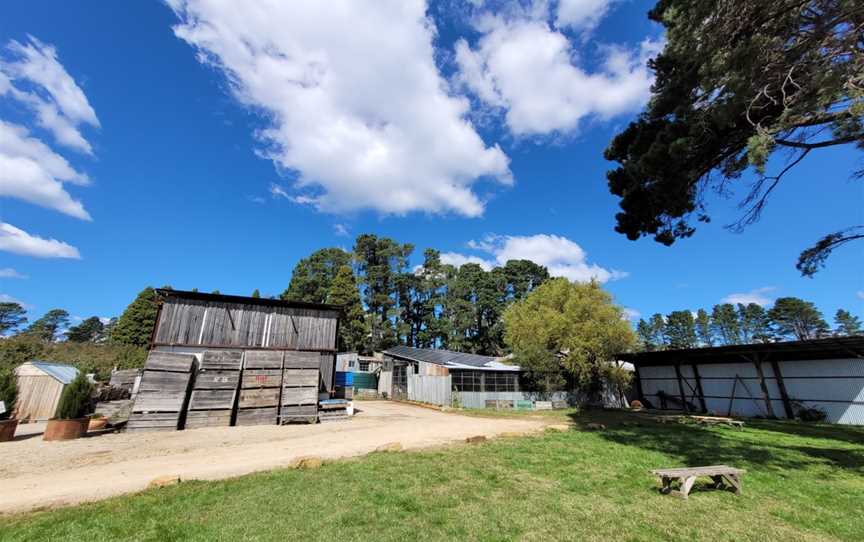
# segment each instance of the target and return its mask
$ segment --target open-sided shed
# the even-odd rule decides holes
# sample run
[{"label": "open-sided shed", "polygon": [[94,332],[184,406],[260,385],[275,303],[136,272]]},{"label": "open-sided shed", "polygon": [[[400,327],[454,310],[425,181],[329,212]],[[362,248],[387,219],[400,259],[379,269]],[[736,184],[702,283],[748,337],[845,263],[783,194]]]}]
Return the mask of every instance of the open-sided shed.
[{"label": "open-sided shed", "polygon": [[18,387],[18,397],[15,408],[16,416],[20,421],[29,421],[46,420],[53,417],[57,408],[63,389],[76,378],[79,370],[70,365],[34,360],[23,364],[15,369]]}]

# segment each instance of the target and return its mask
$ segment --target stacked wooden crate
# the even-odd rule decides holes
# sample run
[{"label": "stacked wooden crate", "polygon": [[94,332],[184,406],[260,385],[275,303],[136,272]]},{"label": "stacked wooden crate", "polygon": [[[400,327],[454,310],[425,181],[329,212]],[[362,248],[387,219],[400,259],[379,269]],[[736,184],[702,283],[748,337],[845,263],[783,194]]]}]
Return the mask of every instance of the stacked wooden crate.
[{"label": "stacked wooden crate", "polygon": [[140,431],[170,431],[178,429],[195,363],[195,357],[190,354],[178,354],[151,350],[145,363],[144,370],[126,430],[131,432]]},{"label": "stacked wooden crate", "polygon": [[319,407],[318,418],[321,423],[336,421],[348,420],[350,417],[349,409],[351,406],[350,402],[344,399],[330,399],[319,401]]},{"label": "stacked wooden crate", "polygon": [[243,358],[243,352],[239,350],[209,350],[204,352],[195,378],[193,390],[191,394],[186,415],[185,428],[190,429],[217,426],[230,426],[232,421],[232,414],[239,382]]},{"label": "stacked wooden crate", "polygon": [[253,351],[246,351],[238,402],[236,425],[259,425],[268,424],[273,425],[277,423],[279,404],[283,375],[283,351]]},{"label": "stacked wooden crate", "polygon": [[319,372],[321,360],[321,354],[313,352],[284,351],[280,420],[282,424],[298,421],[313,423],[317,421],[318,409],[318,394],[320,378]]}]

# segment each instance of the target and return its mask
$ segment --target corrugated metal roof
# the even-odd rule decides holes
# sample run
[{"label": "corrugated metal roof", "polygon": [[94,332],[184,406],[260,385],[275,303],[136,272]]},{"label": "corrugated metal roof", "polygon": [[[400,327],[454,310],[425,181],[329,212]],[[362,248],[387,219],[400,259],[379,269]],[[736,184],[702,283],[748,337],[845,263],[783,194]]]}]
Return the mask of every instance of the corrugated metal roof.
[{"label": "corrugated metal roof", "polygon": [[488,369],[493,368],[500,370],[520,370],[516,365],[505,365],[499,362],[501,358],[436,349],[417,348],[406,346],[396,346],[384,351],[384,354],[413,361],[421,361],[449,367]]},{"label": "corrugated metal roof", "polygon": [[31,364],[50,376],[65,384],[71,383],[78,375],[78,369],[69,365],[37,360],[33,360]]}]

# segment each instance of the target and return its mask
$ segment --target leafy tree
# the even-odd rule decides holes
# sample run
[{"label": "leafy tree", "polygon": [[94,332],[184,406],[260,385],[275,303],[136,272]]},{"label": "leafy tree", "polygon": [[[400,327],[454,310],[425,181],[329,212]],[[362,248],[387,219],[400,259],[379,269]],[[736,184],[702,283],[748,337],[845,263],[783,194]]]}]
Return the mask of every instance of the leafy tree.
[{"label": "leafy tree", "polygon": [[719,338],[723,345],[732,345],[741,344],[741,330],[737,312],[735,308],[732,304],[727,303],[714,306],[711,315],[711,327],[715,336]]},{"label": "leafy tree", "polygon": [[260,298],[261,296],[259,291],[257,288],[252,292],[251,297],[254,298]]},{"label": "leafy tree", "polygon": [[695,318],[696,335],[701,345],[707,347],[713,346],[714,342],[714,335],[709,314],[703,309],[699,309]]},{"label": "leafy tree", "polygon": [[27,322],[26,313],[25,309],[18,302],[2,302],[0,305],[0,335],[4,335],[8,332],[13,332],[22,325]]},{"label": "leafy tree", "polygon": [[0,421],[11,418],[18,395],[17,382],[17,378],[11,370],[0,367],[0,402],[3,402],[5,406],[5,412],[0,412]]},{"label": "leafy tree", "polygon": [[156,291],[151,287],[145,287],[121,315],[111,331],[111,338],[112,342],[143,347],[148,346],[155,325],[158,308]]},{"label": "leafy tree", "polygon": [[770,321],[766,310],[761,306],[755,303],[750,303],[746,305],[740,304],[737,305],[737,309],[742,339],[744,343],[763,342],[769,342],[773,335]]},{"label": "leafy tree", "polygon": [[59,331],[67,326],[69,321],[69,314],[66,310],[60,309],[52,309],[47,312],[40,318],[33,322],[24,333],[45,341],[54,341]]},{"label": "leafy tree", "polygon": [[424,261],[421,267],[415,273],[419,279],[415,292],[416,299],[414,305],[415,347],[435,347],[445,343],[450,333],[450,321],[443,317],[445,298],[449,278],[455,274],[455,269],[449,265],[442,264],[439,251],[432,249],[427,249],[424,253]]},{"label": "leafy tree", "polygon": [[73,342],[95,342],[100,338],[105,327],[101,320],[98,316],[93,316],[84,320],[79,325],[71,327],[66,334],[67,340]]},{"label": "leafy tree", "polygon": [[783,337],[801,340],[815,339],[825,334],[828,330],[828,326],[821,313],[812,302],[793,297],[783,297],[776,300],[774,305],[768,314],[778,334]]},{"label": "leafy tree", "polygon": [[79,371],[78,376],[69,384],[64,389],[60,398],[55,416],[58,419],[65,420],[78,419],[87,415],[90,409],[91,396],[93,391],[93,386],[84,373]]},{"label": "leafy tree", "polygon": [[340,351],[356,352],[367,352],[367,339],[368,331],[356,281],[351,268],[346,265],[339,268],[333,281],[328,295],[327,303],[342,306],[342,318],[339,325],[338,347]]},{"label": "leafy tree", "polygon": [[623,386],[627,377],[613,364],[615,354],[631,350],[638,342],[630,326],[623,318],[623,310],[612,302],[612,296],[597,283],[575,284],[563,278],[555,278],[546,282],[522,300],[510,305],[504,313],[505,341],[514,354],[514,361],[527,371],[533,381],[545,385],[543,391],[554,391],[570,379],[590,394],[599,391],[605,377],[615,378]]},{"label": "leafy tree", "polygon": [[543,266],[537,264],[529,260],[521,259],[523,260],[508,260],[503,267],[502,271],[506,279],[508,299],[522,299],[531,292],[550,278],[548,270]]},{"label": "leafy tree", "polygon": [[667,315],[666,320],[665,331],[666,341],[671,348],[691,348],[696,346],[697,342],[697,336],[694,317],[690,311],[684,310],[682,311],[674,311]]},{"label": "leafy tree", "polygon": [[295,265],[288,288],[280,295],[281,299],[293,301],[312,303],[325,303],[332,283],[338,271],[342,266],[351,265],[351,255],[340,248],[325,248],[316,251],[306,258],[302,259]]},{"label": "leafy tree", "polygon": [[212,290],[211,294],[216,295],[221,295],[221,291],[219,289],[215,289],[213,290]]},{"label": "leafy tree", "polygon": [[862,325],[860,319],[844,309],[838,309],[835,315],[836,333],[840,335],[848,336],[857,335],[862,333]]},{"label": "leafy tree", "polygon": [[[650,102],[641,116],[613,139],[604,155],[620,165],[607,174],[610,191],[621,198],[616,230],[633,240],[648,234],[667,246],[694,233],[692,218],[706,223],[709,219],[703,203],[708,189],[726,192],[733,183],[740,184],[749,168],[743,216],[730,227],[740,230],[758,219],[770,195],[787,172],[812,152],[825,148],[851,145],[864,150],[864,47],[861,40],[862,11],[858,0],[776,0],[768,3],[749,0],[698,1],[684,0],[660,0],[648,16],[666,27],[665,50],[648,64],[656,74]],[[864,227],[859,226],[830,234],[802,254],[796,267],[805,275],[814,274],[834,247],[864,236]],[[770,156],[787,158],[777,171],[767,172]]]}]

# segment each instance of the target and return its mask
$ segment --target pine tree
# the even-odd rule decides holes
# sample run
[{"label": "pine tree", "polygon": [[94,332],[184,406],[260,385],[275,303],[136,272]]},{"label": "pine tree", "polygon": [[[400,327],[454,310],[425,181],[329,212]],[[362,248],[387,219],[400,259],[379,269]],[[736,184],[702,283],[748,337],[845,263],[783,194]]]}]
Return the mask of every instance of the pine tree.
[{"label": "pine tree", "polygon": [[56,418],[63,420],[77,419],[86,416],[90,409],[91,395],[93,390],[93,386],[83,372],[79,372],[77,377],[69,384],[64,388],[59,401],[56,413]]},{"label": "pine tree", "polygon": [[368,352],[367,341],[368,331],[365,316],[355,278],[350,268],[346,265],[339,268],[330,288],[327,298],[327,303],[342,306],[342,315],[339,325],[338,350],[345,352]]},{"label": "pine tree", "polygon": [[751,303],[747,305],[738,304],[737,309],[740,324],[741,336],[744,343],[764,342],[768,342],[773,335],[767,313],[763,307],[755,303]]},{"label": "pine tree", "polygon": [[862,325],[860,319],[844,309],[838,309],[835,315],[835,320],[836,328],[835,332],[837,335],[850,336],[857,335],[862,333]]},{"label": "pine tree", "polygon": [[0,305],[0,336],[10,331],[14,332],[20,326],[27,322],[26,313],[25,309],[18,302],[2,302]]},{"label": "pine tree", "polygon": [[32,323],[24,333],[45,341],[54,341],[59,331],[66,327],[69,321],[69,315],[67,311],[62,309],[52,309],[44,314],[43,316]]},{"label": "pine tree", "polygon": [[156,317],[158,308],[156,291],[151,287],[147,287],[138,294],[136,298],[126,309],[119,318],[111,333],[111,342],[145,347],[149,345],[151,335],[156,322]]},{"label": "pine tree", "polygon": [[658,349],[658,345],[656,343],[653,328],[649,323],[643,319],[640,319],[636,327],[636,332],[642,346],[642,349],[646,351],[653,351]]},{"label": "pine tree", "polygon": [[659,350],[665,349],[668,345],[666,338],[665,330],[666,324],[665,320],[661,314],[656,313],[651,316],[648,322],[654,337],[654,342]]},{"label": "pine tree", "polygon": [[737,312],[732,304],[727,303],[714,306],[711,317],[711,325],[714,333],[724,345],[732,345],[741,344],[741,330]]},{"label": "pine tree", "polygon": [[93,316],[82,321],[79,325],[71,327],[66,333],[67,340],[71,342],[95,342],[99,337],[104,329],[104,325],[98,316]]},{"label": "pine tree", "polygon": [[711,325],[710,317],[704,309],[699,309],[695,319],[696,333],[701,345],[705,347],[711,347],[714,343],[714,334]]},{"label": "pine tree", "polygon": [[259,291],[257,288],[252,292],[251,297],[254,298],[260,298],[261,296]]},{"label": "pine tree", "polygon": [[817,338],[824,335],[828,332],[828,325],[823,318],[822,314],[816,307],[814,303],[791,297],[785,297],[776,299],[774,306],[768,313],[769,318],[773,322],[775,329],[780,336],[795,340],[808,340]]},{"label": "pine tree", "polygon": [[681,311],[674,311],[667,315],[666,319],[665,334],[668,345],[672,348],[691,348],[696,346],[697,340],[696,328],[693,316],[691,312],[686,309]]},{"label": "pine tree", "polygon": [[11,418],[14,409],[18,394],[17,383],[17,378],[14,374],[11,369],[0,369],[0,402],[4,402],[5,412],[0,412],[0,420]]},{"label": "pine tree", "polygon": [[301,259],[294,268],[288,288],[279,296],[283,299],[293,301],[312,303],[324,303],[327,298],[331,285],[338,271],[342,266],[351,264],[351,254],[339,248],[332,247],[318,250],[306,258]]}]

